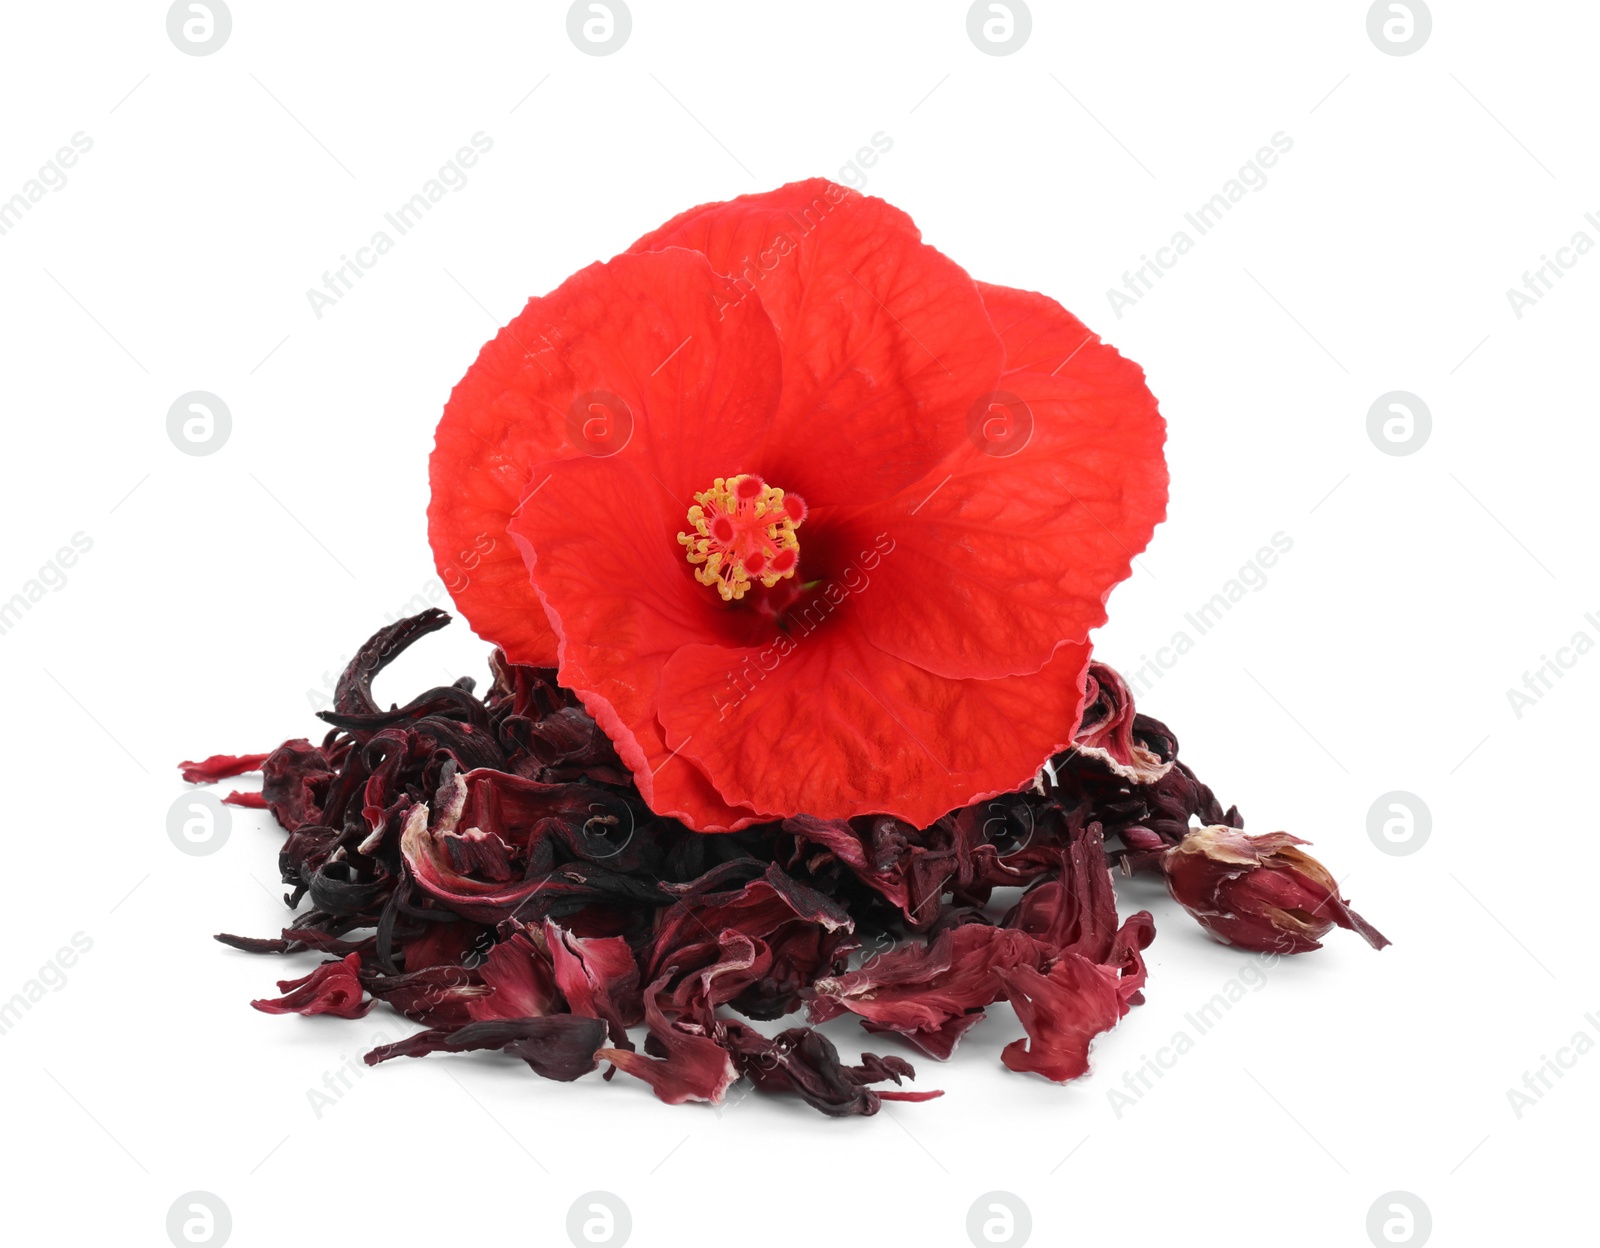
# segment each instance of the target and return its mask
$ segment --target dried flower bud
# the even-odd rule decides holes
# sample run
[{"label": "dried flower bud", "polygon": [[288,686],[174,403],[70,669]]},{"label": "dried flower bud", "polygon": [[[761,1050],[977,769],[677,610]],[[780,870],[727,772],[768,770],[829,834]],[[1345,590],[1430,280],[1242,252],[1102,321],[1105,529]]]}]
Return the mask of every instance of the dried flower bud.
[{"label": "dried flower bud", "polygon": [[1298,953],[1320,948],[1320,940],[1335,925],[1357,932],[1376,949],[1391,943],[1340,899],[1336,880],[1317,860],[1295,847],[1307,843],[1284,832],[1251,836],[1231,827],[1216,825],[1196,829],[1165,853],[1161,864],[1172,896],[1214,936],[1225,943],[1258,952]]}]

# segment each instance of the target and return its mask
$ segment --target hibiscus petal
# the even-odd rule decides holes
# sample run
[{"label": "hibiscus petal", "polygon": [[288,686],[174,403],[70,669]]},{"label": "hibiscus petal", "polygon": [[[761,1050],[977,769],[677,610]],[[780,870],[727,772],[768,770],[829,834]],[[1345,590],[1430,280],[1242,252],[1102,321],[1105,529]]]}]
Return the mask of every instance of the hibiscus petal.
[{"label": "hibiscus petal", "polygon": [[1089,1046],[1095,1036],[1114,1027],[1127,1008],[1118,997],[1118,972],[1070,952],[1057,961],[1046,976],[1028,965],[997,973],[1028,1037],[1011,1043],[1002,1051],[1002,1061],[1010,1070],[1035,1072],[1059,1083],[1074,1079],[1087,1072]]},{"label": "hibiscus petal", "polygon": [[[995,680],[951,680],[886,654],[851,631],[825,628],[796,640],[774,661],[770,652],[706,645],[683,646],[663,667],[659,712],[669,745],[701,767],[727,802],[748,807],[800,811],[825,819],[888,813],[921,827],[954,808],[1027,785],[1047,758],[1070,742],[1080,712],[1089,646],[1067,645],[1036,675]],[[742,670],[766,671],[747,693],[733,677]]]},{"label": "hibiscus petal", "polygon": [[844,820],[824,820],[802,814],[784,821],[783,830],[801,839],[824,847],[844,863],[857,878],[880,894],[894,906],[902,909],[906,907],[909,894],[904,874],[904,864],[883,843],[900,825],[888,819],[874,821],[873,830],[863,833]]},{"label": "hibiscus petal", "polygon": [[776,336],[758,301],[730,302],[730,287],[698,254],[676,249],[649,255],[626,255],[582,270],[549,295],[535,299],[485,347],[446,405],[430,463],[430,539],[440,576],[476,632],[500,645],[514,662],[553,667],[556,643],[517,549],[506,536],[507,523],[529,490],[539,487],[533,473],[544,461],[604,454],[649,460],[653,472],[684,497],[747,460],[777,404],[781,373]]},{"label": "hibiscus petal", "polygon": [[[472,974],[460,965],[444,964],[392,976],[379,975],[369,978],[367,985],[372,994],[406,1017],[434,1028],[454,1029],[475,1020],[474,1007],[493,996],[492,989],[474,982]],[[487,1018],[503,1017],[490,1009]]]},{"label": "hibiscus petal", "polygon": [[669,1104],[681,1104],[691,1100],[720,1103],[729,1087],[739,1076],[729,1053],[699,1027],[685,1019],[668,1019],[660,1004],[665,992],[666,976],[653,983],[645,998],[645,1017],[650,1033],[667,1056],[655,1059],[638,1052],[616,1048],[602,1048],[597,1055],[650,1084],[658,1098]]},{"label": "hibiscus petal", "polygon": [[185,761],[179,764],[184,781],[193,784],[212,784],[221,779],[259,770],[261,766],[269,756],[269,753],[238,755],[213,755],[199,761]]},{"label": "hibiscus petal", "polygon": [[856,971],[816,981],[811,1021],[825,1021],[847,1010],[859,1016],[869,1031],[898,1033],[930,1055],[942,1060],[949,1058],[962,1034],[982,1019],[982,1009],[1005,995],[1000,971],[1039,964],[1051,956],[1048,948],[1024,932],[972,923],[944,932],[924,946],[907,945],[873,959]]},{"label": "hibiscus petal", "polygon": [[335,777],[336,760],[324,749],[302,738],[286,741],[264,761],[262,796],[281,826],[292,832],[304,827],[319,824],[323,815],[321,806]]},{"label": "hibiscus petal", "polygon": [[363,989],[358,977],[361,966],[360,955],[352,953],[342,959],[323,963],[308,975],[298,979],[279,981],[278,988],[285,995],[276,999],[261,999],[250,1002],[255,1009],[272,1014],[296,1013],[307,1016],[328,1014],[348,1019],[361,1018],[372,1008],[373,1000],[362,1002]]},{"label": "hibiscus petal", "polygon": [[605,1038],[605,1024],[600,1020],[567,1014],[528,1018],[476,1021],[456,1029],[438,1029],[421,1032],[395,1043],[379,1046],[363,1057],[370,1066],[397,1057],[421,1057],[436,1052],[464,1052],[495,1049],[520,1058],[542,1077],[569,1082],[596,1068],[598,1048]]},{"label": "hibiscus petal", "polygon": [[897,1084],[915,1073],[903,1059],[864,1054],[860,1066],[844,1066],[833,1043],[822,1033],[806,1027],[791,1028],[770,1039],[735,1021],[724,1025],[724,1041],[735,1055],[738,1067],[758,1090],[769,1093],[794,1093],[828,1116],[869,1116],[878,1112],[882,1100],[925,1101],[939,1097],[943,1092],[879,1091],[865,1085],[891,1079]]},{"label": "hibiscus petal", "polygon": [[550,956],[540,949],[520,930],[490,950],[478,972],[484,984],[493,989],[492,994],[471,1000],[467,1007],[473,1020],[510,1019],[544,1016],[558,1011],[560,999]]},{"label": "hibiscus petal", "polygon": [[722,883],[735,883],[734,868],[742,878],[759,860],[730,861],[685,884],[662,884],[662,891],[681,900],[659,917],[647,965],[650,979],[680,977],[671,992],[675,1003],[703,1015],[725,1003],[753,1018],[777,1018],[797,1008],[800,992],[825,970],[844,968],[841,946],[853,947],[853,920],[840,904],[791,877],[773,861],[762,876],[725,891],[710,891]]},{"label": "hibiscus petal", "polygon": [[[685,246],[704,253],[717,271],[733,278],[738,306],[760,301],[783,343],[784,398],[761,455],[741,470],[759,472],[814,505],[849,504],[883,498],[923,475],[964,437],[968,409],[977,397],[995,388],[1003,354],[997,337],[989,329],[975,282],[958,265],[924,243],[909,216],[888,204],[819,178],[692,209],[634,243],[633,252]],[[819,441],[841,452],[815,454]]]},{"label": "hibiscus petal", "polygon": [[[1176,743],[1159,723],[1137,713],[1129,686],[1118,672],[1103,663],[1092,663],[1086,689],[1086,705],[1075,743],[1076,754],[1097,759],[1119,778],[1143,786],[1157,784],[1171,769],[1176,757]],[[1159,748],[1163,739],[1169,750],[1164,755]]]},{"label": "hibiscus petal", "polygon": [[529,497],[510,524],[510,533],[525,549],[530,572],[561,641],[560,675],[610,737],[622,761],[632,772],[641,794],[656,813],[683,818],[704,830],[738,828],[757,821],[754,809],[737,810],[721,798],[700,771],[674,758],[655,713],[661,668],[677,649],[717,635],[728,621],[717,595],[695,581],[675,536],[683,527],[688,503],[671,495],[644,470],[619,458],[587,458],[550,465],[547,480]]},{"label": "hibiscus petal", "polygon": [[637,963],[625,939],[619,936],[579,938],[546,920],[544,934],[557,985],[573,1013],[602,1019],[609,1024],[612,1038],[622,1044],[626,1039],[626,1027],[639,1021],[642,1014]]},{"label": "hibiscus petal", "polygon": [[1168,477],[1163,456],[1165,426],[1139,366],[1101,342],[1062,306],[1041,295],[979,283],[987,308],[1007,347],[1006,370],[994,389],[1026,405],[1026,421],[1007,408],[1018,447],[965,437],[945,461],[862,521],[887,534],[894,545],[873,575],[874,585],[850,603],[867,635],[881,648],[945,676],[986,678],[1037,671],[1060,640],[1082,641],[1106,620],[1105,601],[1165,515]]},{"label": "hibiscus petal", "polygon": [[1099,824],[1093,824],[1073,835],[1069,847],[1061,856],[1062,869],[1056,876],[1039,878],[1005,917],[1003,925],[1029,933],[1057,953],[1076,952],[1099,964],[1109,961],[1118,936],[1115,892]]}]

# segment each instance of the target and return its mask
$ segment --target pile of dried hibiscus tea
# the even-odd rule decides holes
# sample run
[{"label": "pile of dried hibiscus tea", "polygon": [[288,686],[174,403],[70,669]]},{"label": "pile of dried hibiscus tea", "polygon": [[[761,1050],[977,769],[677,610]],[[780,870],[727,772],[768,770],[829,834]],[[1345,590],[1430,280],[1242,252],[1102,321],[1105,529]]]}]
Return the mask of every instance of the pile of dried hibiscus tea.
[{"label": "pile of dried hibiscus tea", "polygon": [[[405,648],[451,619],[433,609],[383,628],[359,651],[339,680],[323,743],[291,739],[269,754],[215,757],[181,765],[187,782],[205,783],[260,770],[262,790],[229,794],[232,805],[268,808],[288,833],[278,859],[294,918],[278,938],[216,937],[247,953],[330,955],[306,977],[279,982],[280,997],[251,1003],[263,1012],[360,1018],[379,1000],[427,1029],[366,1054],[365,1062],[485,1049],[512,1054],[549,1079],[574,1080],[603,1066],[645,1080],[663,1102],[720,1102],[741,1077],[761,1092],[794,1094],[828,1115],[872,1115],[884,1100],[926,1100],[941,1093],[900,1089],[914,1071],[903,1057],[866,1054],[853,1066],[811,1025],[766,1034],[743,1020],[777,1020],[804,1007],[813,1024],[853,1013],[865,1028],[944,1060],[993,1003],[1009,1001],[1025,1034],[1003,1049],[1005,1066],[1064,1082],[1086,1073],[1090,1043],[1141,1001],[1154,920],[1145,910],[1118,922],[1111,870],[1162,873],[1173,896],[1219,940],[1249,950],[1303,953],[1337,924],[1380,948],[1388,941],[1340,900],[1334,879],[1286,833],[1252,836],[1181,760],[1173,733],[1135,709],[1126,683],[1106,665],[1091,664],[1083,719],[1072,748],[1049,761],[1031,788],[955,810],[922,829],[888,816],[827,821],[803,816],[711,837],[649,811],[604,733],[549,669],[513,665],[495,651],[487,697],[467,677],[384,711],[372,697],[372,679]],[[1014,904],[996,919],[995,889],[1021,890]]]}]

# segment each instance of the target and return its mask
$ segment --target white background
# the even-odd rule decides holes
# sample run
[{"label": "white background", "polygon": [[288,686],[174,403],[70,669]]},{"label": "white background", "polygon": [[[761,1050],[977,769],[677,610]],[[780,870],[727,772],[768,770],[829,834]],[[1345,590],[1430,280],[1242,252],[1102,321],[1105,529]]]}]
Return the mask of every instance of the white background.
[{"label": "white background", "polygon": [[[597,59],[567,39],[564,3],[382,4],[234,0],[231,39],[213,56],[182,55],[166,37],[164,3],[6,4],[0,40],[0,198],[11,196],[81,130],[93,147],[0,241],[5,477],[0,599],[20,591],[76,532],[94,546],[0,641],[9,817],[0,999],[23,988],[77,931],[94,946],[1,1040],[8,1242],[164,1244],[168,1205],[197,1188],[228,1204],[238,1246],[400,1235],[417,1242],[562,1244],[568,1205],[596,1188],[626,1201],[640,1246],[685,1241],[965,1244],[968,1206],[993,1189],[1028,1205],[1035,1243],[1365,1243],[1368,1207],[1395,1189],[1427,1204],[1436,1243],[1568,1242],[1591,1189],[1600,1056],[1586,1053],[1519,1119],[1506,1094],[1581,1031],[1600,1040],[1594,954],[1593,653],[1519,718],[1506,693],[1581,630],[1600,641],[1592,514],[1597,254],[1518,319],[1505,294],[1600,211],[1593,65],[1600,11],[1588,3],[1435,3],[1432,37],[1416,55],[1386,56],[1367,38],[1365,2],[1043,3],[1015,55],[982,55],[966,35],[964,2],[635,3],[628,45]],[[1279,531],[1293,550],[1141,700],[1179,733],[1185,758],[1259,830],[1303,835],[1394,945],[1380,954],[1336,930],[1325,950],[1279,966],[1120,1117],[1107,1097],[1245,965],[1147,887],[1123,895],[1157,914],[1147,1002],[1094,1047],[1092,1075],[1065,1088],[1003,1070],[998,1049],[1021,1032],[1003,1006],[944,1064],[914,1059],[942,1100],[839,1123],[781,1099],[668,1109],[637,1081],[545,1083],[509,1059],[437,1057],[371,1071],[318,1119],[306,1092],[397,1020],[272,1019],[246,1003],[315,962],[251,958],[212,943],[213,931],[273,934],[283,923],[270,818],[239,811],[219,853],[186,857],[166,837],[179,760],[318,732],[308,701],[367,633],[436,585],[425,536],[426,460],[441,404],[484,340],[525,301],[689,205],[842,169],[880,130],[894,142],[864,185],[913,214],[929,240],[983,279],[1049,292],[1146,368],[1170,425],[1171,511],[1098,638],[1102,658],[1132,670]],[[480,130],[494,147],[450,196],[320,320],[305,294]],[[1106,294],[1280,130],[1294,146],[1256,190],[1120,320]],[[386,700],[482,666],[487,647],[460,625],[422,644],[378,688]],[[1406,458],[1379,453],[1365,431],[1369,405],[1390,390],[1414,391],[1432,409],[1432,438]],[[165,433],[168,405],[191,389],[225,398],[233,434],[215,455],[180,455]],[[1412,792],[1432,811],[1432,838],[1409,857],[1382,853],[1367,835],[1368,807],[1391,789]],[[843,1023],[829,1026],[844,1050],[903,1051]]]}]

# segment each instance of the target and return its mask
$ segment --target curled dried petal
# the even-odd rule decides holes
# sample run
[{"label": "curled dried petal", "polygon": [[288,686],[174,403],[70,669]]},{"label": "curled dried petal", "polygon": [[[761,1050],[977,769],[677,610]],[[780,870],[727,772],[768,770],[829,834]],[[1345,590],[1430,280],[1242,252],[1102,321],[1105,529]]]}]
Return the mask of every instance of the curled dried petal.
[{"label": "curled dried petal", "polygon": [[278,987],[283,996],[275,999],[260,999],[250,1002],[255,1009],[272,1014],[296,1013],[306,1016],[328,1014],[348,1019],[363,1017],[372,1007],[373,1001],[363,1002],[363,989],[359,977],[361,960],[358,954],[352,953],[342,959],[323,963],[310,974],[298,979],[279,981]]}]

